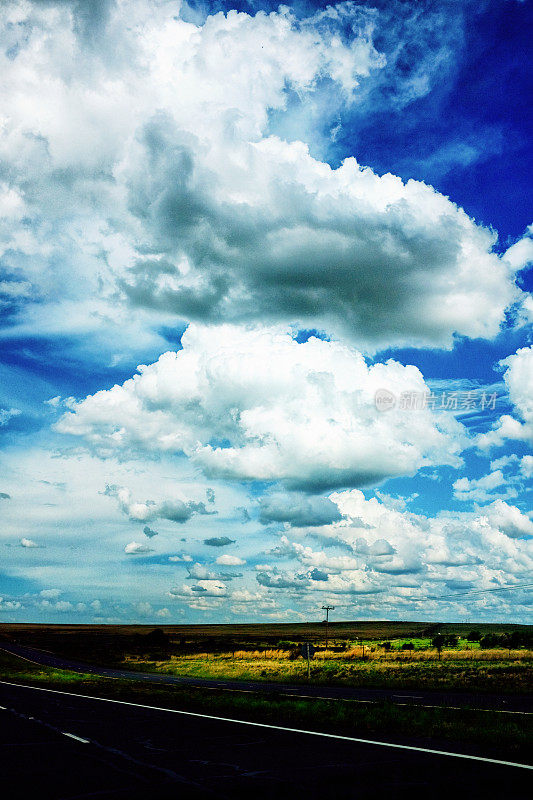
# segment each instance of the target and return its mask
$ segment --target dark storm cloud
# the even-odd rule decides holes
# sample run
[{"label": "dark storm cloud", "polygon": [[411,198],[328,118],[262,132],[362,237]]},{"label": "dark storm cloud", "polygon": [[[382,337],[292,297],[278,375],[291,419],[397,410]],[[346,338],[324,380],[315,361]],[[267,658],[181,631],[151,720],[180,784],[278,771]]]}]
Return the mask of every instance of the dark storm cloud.
[{"label": "dark storm cloud", "polygon": [[261,499],[259,520],[263,524],[269,524],[273,522],[286,522],[295,527],[315,527],[327,525],[342,519],[342,515],[335,503],[325,497],[307,497],[301,494],[279,494]]},{"label": "dark storm cloud", "polygon": [[232,540],[224,535],[223,537],[215,537],[209,538],[204,540],[204,544],[210,546],[217,547],[221,547],[229,545],[235,543],[235,540]]}]

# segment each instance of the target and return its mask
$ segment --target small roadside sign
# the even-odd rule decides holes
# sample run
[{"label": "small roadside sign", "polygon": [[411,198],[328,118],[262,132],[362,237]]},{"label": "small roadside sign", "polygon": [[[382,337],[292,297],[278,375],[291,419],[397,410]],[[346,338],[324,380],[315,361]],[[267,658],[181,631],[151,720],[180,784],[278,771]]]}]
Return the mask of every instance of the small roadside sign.
[{"label": "small roadside sign", "polygon": [[301,645],[300,651],[301,649],[301,654],[304,658],[309,659],[314,657],[315,651],[315,647],[310,643],[305,643]]}]

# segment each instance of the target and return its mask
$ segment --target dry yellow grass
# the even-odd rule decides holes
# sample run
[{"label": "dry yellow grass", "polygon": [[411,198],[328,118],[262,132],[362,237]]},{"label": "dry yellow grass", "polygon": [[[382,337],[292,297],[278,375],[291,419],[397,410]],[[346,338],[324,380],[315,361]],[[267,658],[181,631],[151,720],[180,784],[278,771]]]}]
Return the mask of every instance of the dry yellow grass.
[{"label": "dry yellow grass", "polygon": [[[482,650],[478,648],[466,649],[443,649],[440,660],[453,661],[479,661],[486,662],[509,661],[533,661],[533,651],[522,649],[513,650],[501,649],[492,649]],[[382,649],[371,649],[365,646],[364,651],[364,658],[369,661],[388,662],[408,661],[417,662],[430,662],[439,660],[437,651],[433,649],[407,651],[395,650],[386,652]],[[314,655],[315,660],[343,662],[341,661],[359,660],[363,658],[363,652],[361,647],[356,647],[341,653],[330,651],[320,651]]]},{"label": "dry yellow grass", "polygon": [[[436,649],[408,651],[393,650],[388,652],[381,648],[370,649],[365,646],[365,659],[360,647],[341,652],[319,651],[311,663],[311,678],[313,682],[336,685],[445,689],[467,689],[479,691],[519,692],[530,691],[533,680],[533,650],[507,650],[453,649],[443,650],[440,661]],[[307,662],[301,658],[294,658],[294,652],[278,649],[249,651],[241,650],[215,654],[206,652],[202,653],[175,655],[168,660],[144,661],[138,656],[127,657],[125,665],[145,671],[155,671],[173,675],[212,679],[259,680],[298,682],[307,681]]]}]

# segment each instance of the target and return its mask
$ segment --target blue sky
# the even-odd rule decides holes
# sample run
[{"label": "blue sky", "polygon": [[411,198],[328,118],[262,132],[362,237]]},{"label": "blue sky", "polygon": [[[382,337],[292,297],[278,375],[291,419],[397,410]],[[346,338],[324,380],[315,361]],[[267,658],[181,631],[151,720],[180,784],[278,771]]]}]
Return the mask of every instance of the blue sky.
[{"label": "blue sky", "polygon": [[[5,102],[0,135],[0,309],[0,438],[2,445],[0,619],[47,621],[229,621],[314,619],[324,601],[336,604],[341,618],[432,618],[531,621],[531,594],[518,587],[530,580],[533,565],[531,499],[533,418],[531,140],[529,104],[531,3],[508,0],[480,2],[296,4],[284,10],[267,3],[34,2],[5,2],[0,15]],[[452,587],[490,589],[510,585],[515,591],[435,601]],[[376,399],[385,392],[393,407],[383,410]]]}]

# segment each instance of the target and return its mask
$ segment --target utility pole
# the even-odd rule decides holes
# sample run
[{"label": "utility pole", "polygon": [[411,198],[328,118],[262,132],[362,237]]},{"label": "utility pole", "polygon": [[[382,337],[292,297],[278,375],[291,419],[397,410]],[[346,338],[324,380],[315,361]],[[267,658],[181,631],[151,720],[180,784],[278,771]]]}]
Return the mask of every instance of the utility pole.
[{"label": "utility pole", "polygon": [[326,651],[328,648],[328,642],[329,616],[329,612],[330,610],[334,610],[335,607],[327,605],[326,606],[322,606],[322,610],[326,610]]}]

